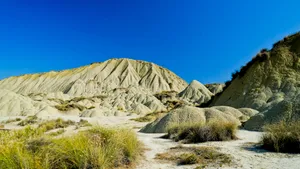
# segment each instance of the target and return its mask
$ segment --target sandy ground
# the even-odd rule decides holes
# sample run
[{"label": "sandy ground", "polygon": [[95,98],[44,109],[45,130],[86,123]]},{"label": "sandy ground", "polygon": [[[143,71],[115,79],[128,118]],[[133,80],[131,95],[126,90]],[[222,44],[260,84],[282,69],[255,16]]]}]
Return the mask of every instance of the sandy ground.
[{"label": "sandy ground", "polygon": [[[265,151],[256,147],[254,144],[258,142],[262,136],[262,132],[254,132],[243,130],[239,130],[237,134],[238,140],[223,142],[211,142],[195,144],[188,144],[183,146],[205,146],[216,147],[221,153],[230,154],[233,158],[233,164],[229,166],[223,166],[224,169],[234,169],[232,168],[242,169],[300,169],[300,155],[292,154],[273,153]],[[159,138],[165,134],[147,134],[138,132],[139,128],[143,127],[147,123],[140,123],[132,121],[133,116],[124,116],[122,117],[112,117],[90,118],[82,118],[91,122],[92,124],[106,126],[111,126],[128,127],[134,129],[137,133],[138,138],[144,145],[146,149],[144,156],[137,167],[139,169],[191,169],[196,167],[196,165],[182,166],[178,166],[174,163],[166,163],[155,159],[156,154],[167,152],[172,147],[180,145],[172,140]],[[21,128],[15,124],[5,124],[5,129],[17,129]],[[80,121],[80,117],[67,116],[63,116],[60,118]],[[72,127],[68,127],[65,136],[70,132],[74,131]],[[17,117],[11,117],[9,118],[0,118],[0,121],[4,121],[8,119],[13,119]],[[45,119],[55,119],[58,117],[45,117]]]},{"label": "sandy ground", "polygon": [[[237,134],[239,140],[223,142],[211,142],[195,144],[188,144],[183,146],[202,146],[217,147],[219,151],[226,154],[230,154],[233,158],[233,163],[229,166],[224,166],[219,168],[228,169],[234,169],[232,168],[241,169],[300,169],[300,155],[290,154],[274,153],[265,151],[256,147],[253,143],[257,143],[260,139],[262,134],[261,132],[254,132],[243,130],[239,130]],[[172,163],[166,164],[154,159],[155,155],[159,153],[167,152],[170,147],[174,147],[179,144],[167,139],[158,138],[164,134],[150,134],[138,133],[139,138],[150,150],[146,151],[145,159],[138,168],[145,169],[155,169],[174,168],[178,169],[185,168],[195,168],[195,165],[189,166],[178,166]],[[206,167],[208,169],[212,169],[216,167]]]}]

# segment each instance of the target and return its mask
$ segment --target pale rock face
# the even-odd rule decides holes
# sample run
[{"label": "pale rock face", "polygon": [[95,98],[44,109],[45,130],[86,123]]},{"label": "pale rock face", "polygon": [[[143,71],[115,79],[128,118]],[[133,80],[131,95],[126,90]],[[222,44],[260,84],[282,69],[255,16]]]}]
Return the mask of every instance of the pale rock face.
[{"label": "pale rock face", "polygon": [[193,80],[182,92],[177,95],[181,98],[181,99],[186,100],[190,102],[199,104],[204,103],[210,100],[213,95],[204,85],[199,82],[195,80]]},{"label": "pale rock face", "polygon": [[101,63],[95,63],[91,65],[73,69],[57,72],[52,72],[40,74],[25,75],[16,77],[11,77],[0,81],[0,89],[6,89],[20,94],[39,93],[52,93],[61,92],[73,96],[89,96],[104,93],[115,88],[126,88],[130,86],[143,87],[153,93],[170,90],[181,91],[187,86],[186,82],[170,71],[155,64],[147,62],[128,59],[112,59]]}]

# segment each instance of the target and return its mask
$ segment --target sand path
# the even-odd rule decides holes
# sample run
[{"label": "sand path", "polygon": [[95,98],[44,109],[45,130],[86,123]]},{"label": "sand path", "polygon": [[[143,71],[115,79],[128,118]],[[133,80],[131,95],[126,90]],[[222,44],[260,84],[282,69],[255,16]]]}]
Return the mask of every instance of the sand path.
[{"label": "sand path", "polygon": [[[215,147],[219,148],[219,151],[233,156],[233,164],[229,166],[224,166],[220,168],[227,169],[232,169],[234,168],[241,169],[300,169],[300,155],[288,154],[277,153],[267,152],[261,149],[256,148],[253,144],[258,142],[262,134],[261,132],[254,132],[242,130],[239,130],[237,134],[240,139],[239,140],[222,142],[211,142],[195,144],[188,144],[183,146],[206,146]],[[145,153],[145,160],[136,168],[145,169],[174,169],[183,169],[195,168],[195,165],[189,166],[178,166],[173,163],[163,163],[160,161],[155,159],[155,155],[159,153],[167,152],[169,148],[179,145],[177,143],[167,139],[158,138],[164,134],[150,134],[138,133],[138,137],[145,145],[149,149]],[[208,166],[207,169],[210,169]],[[216,167],[211,168],[212,169]]]}]

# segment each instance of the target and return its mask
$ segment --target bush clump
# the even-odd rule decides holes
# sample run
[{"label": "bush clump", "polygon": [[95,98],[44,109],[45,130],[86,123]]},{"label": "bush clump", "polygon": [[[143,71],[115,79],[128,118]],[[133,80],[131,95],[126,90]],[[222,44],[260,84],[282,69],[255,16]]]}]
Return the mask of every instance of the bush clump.
[{"label": "bush clump", "polygon": [[57,105],[54,107],[60,111],[68,111],[74,109],[79,109],[81,111],[86,110],[84,109],[88,109],[87,108],[81,105],[77,104],[59,104],[61,105]]},{"label": "bush clump", "polygon": [[28,126],[21,130],[9,131],[0,131],[0,164],[1,168],[12,168],[49,169],[67,168],[78,169],[85,169],[94,168],[101,169],[123,167],[125,168],[134,163],[141,151],[141,147],[134,132],[126,129],[113,129],[101,128],[99,127],[77,133],[69,137],[54,138],[48,135],[45,135],[41,129]]},{"label": "bush clump", "polygon": [[23,126],[29,125],[37,123],[38,119],[39,118],[35,115],[33,116],[29,116],[25,119],[19,122],[18,125]]},{"label": "bush clump", "polygon": [[168,130],[168,132],[167,137],[175,140],[176,141],[183,141],[186,143],[195,143],[211,141],[226,141],[236,139],[237,124],[233,122],[212,121],[206,124],[199,123],[185,124],[172,125]]},{"label": "bush clump", "polygon": [[264,129],[265,133],[262,138],[261,143],[263,148],[267,150],[278,152],[289,153],[300,153],[300,121],[286,122],[282,122],[284,121],[278,123],[266,125],[263,129]]},{"label": "bush clump", "polygon": [[38,125],[40,126],[37,127],[42,128],[46,129],[44,130],[47,131],[59,128],[65,128],[72,125],[75,125],[75,122],[71,120],[66,120],[66,121],[60,118],[59,118],[55,120],[46,121]]}]

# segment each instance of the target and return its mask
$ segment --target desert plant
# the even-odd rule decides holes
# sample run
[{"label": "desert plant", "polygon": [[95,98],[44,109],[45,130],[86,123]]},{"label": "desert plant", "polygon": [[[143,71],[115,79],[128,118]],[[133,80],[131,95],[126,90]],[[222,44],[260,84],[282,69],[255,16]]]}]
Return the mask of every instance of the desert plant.
[{"label": "desert plant", "polygon": [[236,136],[237,124],[233,122],[215,121],[213,121],[206,124],[198,123],[194,123],[180,124],[172,125],[168,128],[168,132],[167,137],[176,140],[174,141],[179,141],[183,140],[186,143],[195,143],[211,141],[225,141],[229,140],[236,139]]},{"label": "desert plant", "polygon": [[70,168],[76,169],[85,168],[99,168],[101,169],[118,167],[130,165],[136,160],[142,149],[133,131],[125,129],[119,129],[95,128],[75,134],[69,137],[54,138],[54,137],[44,135],[42,130],[38,128],[27,127],[23,129],[14,131],[0,131],[0,164],[1,168],[18,168],[47,169]]},{"label": "desert plant", "polygon": [[281,121],[281,122],[273,124],[269,124],[264,126],[263,129],[265,132],[261,140],[262,148],[272,151],[278,152],[291,153],[300,153],[300,121],[296,121],[288,122]]},{"label": "desert plant", "polygon": [[64,104],[56,105],[55,108],[61,111],[68,111],[74,109],[79,109],[81,111],[86,110],[84,109],[88,109],[87,108],[81,105],[77,104],[71,104],[67,103],[69,104]]},{"label": "desert plant", "polygon": [[198,158],[196,154],[192,153],[185,153],[180,155],[178,164],[181,165],[195,164],[198,163]]},{"label": "desert plant", "polygon": [[20,121],[23,119],[19,118],[16,118],[14,119],[9,119],[5,121],[6,124]]},{"label": "desert plant", "polygon": [[39,124],[39,128],[44,128],[45,130],[46,131],[47,131],[59,128],[65,128],[71,125],[75,125],[76,123],[74,121],[68,120],[64,120],[60,118],[59,118],[55,120],[53,120],[42,122],[43,123]]},{"label": "desert plant", "polygon": [[80,120],[76,125],[76,126],[81,127],[88,127],[93,125],[86,120],[82,119],[80,119]]},{"label": "desert plant", "polygon": [[210,165],[211,166],[215,166],[214,168],[225,165],[226,164],[230,164],[231,162],[232,157],[226,154],[221,153],[216,150],[215,148],[209,147],[190,147],[176,146],[178,147],[173,147],[167,152],[157,154],[155,158],[161,160],[172,161],[176,161],[178,165],[200,164],[205,167],[206,166]]},{"label": "desert plant", "polygon": [[65,129],[60,129],[54,132],[49,133],[50,136],[57,136],[63,134],[65,131]]},{"label": "desert plant", "polygon": [[23,126],[29,125],[37,123],[38,119],[39,118],[35,115],[33,116],[29,116],[25,119],[19,122],[18,125]]}]

